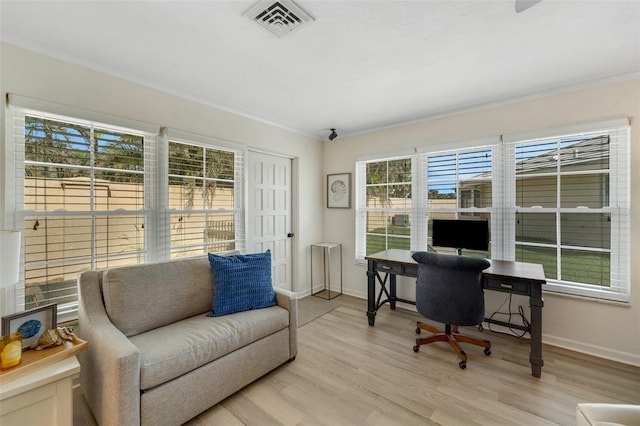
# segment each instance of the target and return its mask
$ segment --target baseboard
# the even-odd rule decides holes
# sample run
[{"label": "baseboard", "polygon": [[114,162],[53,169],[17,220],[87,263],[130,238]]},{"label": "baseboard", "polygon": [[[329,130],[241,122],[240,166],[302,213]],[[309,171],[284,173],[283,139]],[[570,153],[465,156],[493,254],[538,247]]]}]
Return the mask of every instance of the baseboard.
[{"label": "baseboard", "polygon": [[311,295],[311,291],[312,290],[308,289],[307,290],[296,292],[296,297],[297,299],[301,299],[303,298]]},{"label": "baseboard", "polygon": [[618,351],[608,348],[584,343],[549,335],[543,333],[543,343],[546,344],[601,358],[640,367],[640,354],[636,354]]},{"label": "baseboard", "polygon": [[351,290],[345,291],[344,290],[343,288],[343,294],[354,297],[367,300],[368,296],[367,292],[365,291],[355,291]]}]

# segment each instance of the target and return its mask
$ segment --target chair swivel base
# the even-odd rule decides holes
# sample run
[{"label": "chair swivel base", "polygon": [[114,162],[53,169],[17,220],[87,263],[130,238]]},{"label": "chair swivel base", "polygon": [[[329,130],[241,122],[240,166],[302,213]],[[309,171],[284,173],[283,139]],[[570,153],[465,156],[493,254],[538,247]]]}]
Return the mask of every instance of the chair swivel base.
[{"label": "chair swivel base", "polygon": [[466,368],[467,355],[461,348],[459,343],[468,343],[485,348],[483,353],[488,356],[491,355],[491,341],[483,340],[457,334],[452,334],[451,330],[452,326],[448,324],[445,325],[445,331],[440,330],[437,328],[421,322],[417,322],[415,331],[419,335],[423,329],[434,334],[432,336],[416,339],[416,344],[413,348],[414,352],[418,352],[421,345],[429,344],[434,342],[445,341],[451,345],[460,360],[459,366],[462,370]]}]

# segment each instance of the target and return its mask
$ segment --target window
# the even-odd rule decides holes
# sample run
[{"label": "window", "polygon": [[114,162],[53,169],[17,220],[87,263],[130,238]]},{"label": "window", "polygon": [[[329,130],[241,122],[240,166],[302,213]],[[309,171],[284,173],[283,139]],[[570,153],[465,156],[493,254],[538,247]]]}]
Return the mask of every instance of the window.
[{"label": "window", "polygon": [[360,210],[362,216],[361,225],[364,229],[364,241],[360,248],[363,254],[369,254],[388,249],[409,249],[411,245],[412,189],[412,158],[395,158],[381,161],[364,162],[359,165],[360,169],[358,175],[364,175],[364,184],[362,196],[364,201]]},{"label": "window", "polygon": [[[490,221],[490,252],[466,251],[462,254],[543,264],[547,280],[546,290],[612,300],[628,301],[630,276],[629,267],[629,179],[629,125],[619,122],[593,125],[587,130],[577,129],[546,131],[542,137],[512,136],[490,146],[469,146],[448,152],[426,152],[400,158],[357,161],[356,234],[356,261],[363,261],[366,255],[385,249],[397,248],[455,253],[454,250],[431,246],[430,232],[432,219],[482,219]],[[411,218],[405,229],[397,226],[405,222],[397,216]],[[396,200],[389,194],[406,194]]]},{"label": "window", "polygon": [[[488,148],[472,150],[462,150],[446,153],[427,154],[422,156],[421,161],[426,164],[427,176],[426,190],[428,203],[427,211],[428,229],[427,247],[431,248],[431,228],[433,219],[450,219],[491,220],[492,194],[492,149]],[[476,252],[465,250],[464,254],[472,256],[491,257],[490,252]],[[436,247],[437,252],[455,254],[455,249]]]},{"label": "window", "polygon": [[628,170],[623,147],[628,139],[628,128],[617,129],[516,142],[513,147],[515,174],[511,184],[515,195],[514,215],[515,227],[514,255],[516,260],[543,264],[548,283],[547,288],[561,292],[622,300],[628,292],[627,237],[629,228],[628,215]]},{"label": "window", "polygon": [[242,223],[239,217],[241,210],[237,208],[240,204],[242,198],[240,190],[242,186],[238,182],[242,156],[240,152],[205,147],[183,142],[169,141],[169,162],[168,195],[170,215],[171,257],[185,257],[210,252],[226,252],[239,249],[238,234],[236,225]]},{"label": "window", "polygon": [[24,308],[28,309],[50,303],[57,303],[60,315],[74,311],[77,307],[76,279],[78,271],[144,262],[146,245],[145,230],[148,214],[145,190],[145,145],[152,136],[136,131],[98,124],[93,122],[27,113],[23,119],[24,130],[23,161],[17,162],[16,169],[25,178],[16,180],[17,206],[17,221],[22,223],[24,238]]},{"label": "window", "polygon": [[76,318],[78,294],[76,281],[78,272],[167,259],[244,249],[244,149],[239,145],[167,130],[154,126],[10,95],[8,116],[14,121],[7,129],[6,160],[7,192],[5,196],[8,226],[23,231],[22,273],[16,292],[15,311],[57,302],[59,322]]}]

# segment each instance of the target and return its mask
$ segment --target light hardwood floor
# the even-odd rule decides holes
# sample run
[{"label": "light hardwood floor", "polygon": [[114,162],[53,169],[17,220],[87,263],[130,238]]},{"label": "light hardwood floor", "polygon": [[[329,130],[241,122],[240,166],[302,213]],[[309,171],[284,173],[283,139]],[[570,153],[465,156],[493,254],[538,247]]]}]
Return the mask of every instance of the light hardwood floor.
[{"label": "light hardwood floor", "polygon": [[[299,328],[299,353],[295,361],[282,366],[190,421],[189,426],[236,425],[504,425],[575,425],[575,407],[578,402],[640,403],[640,368],[617,363],[544,345],[544,365],[541,379],[531,377],[528,359],[529,345],[527,340],[485,331],[481,332],[474,327],[461,327],[461,333],[492,340],[492,355],[487,357],[480,348],[468,345],[464,346],[469,358],[466,370],[460,370],[454,351],[444,342],[422,346],[419,353],[413,353],[415,323],[420,314],[400,309],[392,311],[385,305],[378,314],[375,327],[369,327],[365,313],[367,301],[342,295],[339,307]],[[76,426],[96,424],[76,388],[74,422]]]}]

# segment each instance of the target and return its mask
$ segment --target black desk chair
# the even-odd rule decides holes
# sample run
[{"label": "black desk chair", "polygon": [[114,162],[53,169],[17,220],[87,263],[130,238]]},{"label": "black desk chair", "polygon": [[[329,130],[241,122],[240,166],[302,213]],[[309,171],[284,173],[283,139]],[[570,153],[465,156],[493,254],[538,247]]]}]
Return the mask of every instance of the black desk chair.
[{"label": "black desk chair", "polygon": [[416,339],[416,344],[413,348],[416,353],[421,345],[439,341],[446,341],[452,346],[460,360],[459,365],[462,369],[466,368],[467,355],[459,346],[459,342],[468,343],[483,347],[485,355],[491,355],[491,342],[452,333],[452,325],[457,330],[457,325],[468,326],[481,324],[484,318],[484,297],[482,283],[482,271],[490,266],[488,260],[463,256],[439,254],[428,252],[416,252],[412,256],[419,266],[416,288],[416,306],[419,313],[429,319],[445,324],[445,332],[422,322],[417,322],[416,334],[420,334],[422,329],[431,332],[432,336]]}]

